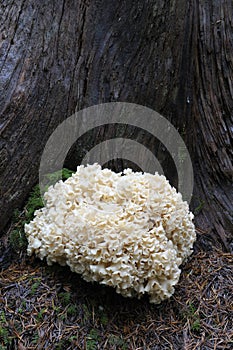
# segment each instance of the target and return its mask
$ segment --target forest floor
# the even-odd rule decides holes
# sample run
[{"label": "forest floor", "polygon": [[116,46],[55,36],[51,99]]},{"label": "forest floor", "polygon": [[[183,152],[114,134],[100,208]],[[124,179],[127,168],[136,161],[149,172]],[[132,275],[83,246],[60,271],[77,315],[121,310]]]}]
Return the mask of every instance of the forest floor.
[{"label": "forest floor", "polygon": [[117,294],[113,288],[85,282],[80,276],[70,271],[68,267],[62,267],[58,265],[48,266],[43,262],[33,256],[29,258],[26,253],[27,241],[24,232],[24,224],[32,219],[35,211],[43,205],[38,186],[35,186],[23,210],[15,212],[15,216],[6,233],[0,240],[0,350],[69,350],[73,349],[90,350],[100,349],[133,350],[208,350],[233,349],[233,255],[222,252],[219,248],[207,249],[203,243],[203,233],[199,231],[193,254],[183,266],[181,276],[173,296],[159,305],[150,304],[146,296],[140,300],[125,298]]},{"label": "forest floor", "polygon": [[38,349],[83,349],[87,350],[102,349],[141,349],[145,350],[182,349],[189,350],[202,349],[233,349],[233,256],[217,250],[210,252],[196,251],[183,267],[181,277],[174,294],[170,299],[158,305],[151,305],[146,297],[141,300],[124,298],[115,293],[114,289],[83,281],[80,276],[63,267],[56,265],[50,267],[34,257],[28,257],[24,248],[18,251],[9,246],[1,258],[0,283],[0,349],[17,349],[21,350]]}]

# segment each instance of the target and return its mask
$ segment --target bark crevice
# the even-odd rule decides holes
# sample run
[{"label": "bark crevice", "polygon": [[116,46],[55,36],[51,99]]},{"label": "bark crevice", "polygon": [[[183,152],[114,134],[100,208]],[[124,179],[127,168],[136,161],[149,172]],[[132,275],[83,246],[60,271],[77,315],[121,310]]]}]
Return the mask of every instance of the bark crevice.
[{"label": "bark crevice", "polygon": [[[48,137],[59,124],[77,110],[99,103],[117,101],[131,102],[151,107],[172,122],[182,135],[190,152],[195,172],[195,188],[192,210],[203,204],[197,211],[196,224],[201,233],[199,242],[205,245],[204,240],[223,245],[226,250],[232,249],[233,216],[232,169],[233,150],[232,145],[233,136],[232,103],[233,99],[232,76],[233,61],[232,54],[233,43],[232,0],[225,0],[220,2],[184,0],[147,2],[133,1],[116,3],[111,1],[95,2],[80,0],[72,2],[42,1],[34,3],[30,0],[15,1],[3,0],[0,10],[0,87],[1,91],[0,108],[0,151],[1,211],[0,218],[2,229],[9,220],[14,209],[22,205],[32,187],[38,180],[38,169],[41,155]],[[85,149],[98,143],[103,134],[106,139],[114,134],[110,127],[94,132],[73,147],[67,161],[73,168]],[[143,135],[143,131],[123,128],[118,132],[123,137],[132,137],[148,145],[158,156],[161,152],[161,147],[153,144],[154,139]],[[169,169],[169,161],[163,163]]]}]

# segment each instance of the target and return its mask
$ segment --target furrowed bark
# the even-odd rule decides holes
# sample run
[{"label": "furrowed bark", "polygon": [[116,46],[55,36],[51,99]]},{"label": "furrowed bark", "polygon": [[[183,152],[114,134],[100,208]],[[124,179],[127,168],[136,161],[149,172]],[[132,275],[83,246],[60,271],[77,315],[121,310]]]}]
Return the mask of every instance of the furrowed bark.
[{"label": "furrowed bark", "polygon": [[[9,220],[14,208],[22,205],[32,187],[38,180],[38,169],[41,155],[46,142],[55,128],[75,111],[99,103],[115,101],[133,102],[152,108],[170,120],[183,136],[192,158],[195,175],[195,191],[191,208],[196,212],[196,224],[200,234],[199,243],[207,249],[213,242],[221,244],[229,251],[232,234],[232,110],[232,2],[228,0],[222,1],[154,1],[85,1],[81,0],[45,1],[20,0],[16,2],[5,0],[1,5],[1,17],[0,78],[1,89],[0,110],[1,160],[0,165],[1,187],[1,222],[3,227]],[[65,164],[73,168],[80,162],[86,151],[102,140],[112,137],[130,137],[144,144],[152,150],[160,161],[168,178],[175,184],[176,174],[167,154],[157,140],[138,129],[111,126],[98,129],[85,135],[72,147]],[[115,162],[114,168],[120,168]]]}]

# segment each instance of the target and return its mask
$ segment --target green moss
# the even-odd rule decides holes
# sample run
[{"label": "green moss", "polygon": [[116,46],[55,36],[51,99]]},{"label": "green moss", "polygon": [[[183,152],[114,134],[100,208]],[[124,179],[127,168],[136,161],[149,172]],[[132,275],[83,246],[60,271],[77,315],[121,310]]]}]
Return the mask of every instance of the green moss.
[{"label": "green moss", "polygon": [[39,322],[43,320],[43,316],[46,311],[46,309],[44,308],[40,310],[37,315],[37,321],[39,321]]},{"label": "green moss", "polygon": [[[32,190],[29,196],[26,206],[25,205],[26,211],[26,216],[27,222],[31,221],[33,219],[35,210],[36,211],[44,206],[43,198],[42,200],[39,184],[32,189]],[[50,185],[54,185],[60,178],[60,175],[62,175],[62,180],[65,180],[69,178],[74,172],[68,169],[64,168],[63,167],[62,171],[58,171],[53,173],[48,174],[45,176],[47,181],[48,181],[47,188],[47,190]]]},{"label": "green moss", "polygon": [[33,335],[32,340],[32,344],[36,344],[34,345],[38,344],[39,338],[39,336],[37,332]]},{"label": "green moss", "polygon": [[0,350],[7,350],[9,348],[7,346],[0,344]]},{"label": "green moss", "polygon": [[191,303],[189,303],[188,308],[188,315],[192,315],[191,316],[195,315],[195,313],[197,310],[195,306]]},{"label": "green moss", "polygon": [[26,212],[25,217],[26,215],[26,221],[29,222],[33,219],[35,211],[43,207],[44,205],[43,201],[41,196],[40,189],[39,185],[36,185],[33,189],[29,196],[28,200],[25,207]]},{"label": "green moss", "polygon": [[201,321],[199,316],[199,312],[197,308],[195,307],[193,303],[190,302],[187,306],[187,310],[183,313],[183,316],[185,320],[189,320],[189,321],[192,331],[199,332],[200,332],[201,325]]},{"label": "green moss", "polygon": [[118,336],[112,334],[111,336],[110,334],[109,340],[109,344],[117,348],[117,349],[126,350],[128,349],[128,345],[125,341],[125,340]]},{"label": "green moss", "polygon": [[93,350],[97,349],[98,343],[99,339],[100,341],[100,336],[98,330],[94,329],[91,329],[91,330],[87,336],[86,343],[86,349],[89,350]]},{"label": "green moss", "polygon": [[[18,208],[14,212],[12,221],[14,225],[9,237],[9,242],[12,249],[18,253],[22,251],[26,250],[27,244],[28,244],[24,229],[25,224],[33,220],[35,211],[42,208],[45,205],[41,196],[40,189],[39,185],[35,185],[29,195],[28,199],[25,205],[24,210],[20,211]],[[55,184],[59,180],[61,172],[57,170],[57,172],[50,174],[46,175],[49,185]],[[62,179],[65,180],[69,178],[74,172],[70,170],[65,168],[62,171]]]},{"label": "green moss", "polygon": [[83,319],[82,323],[85,324],[91,319],[92,315],[92,314],[87,305],[85,304],[83,304]]},{"label": "green moss", "polygon": [[27,240],[24,232],[21,227],[20,229],[15,229],[10,233],[9,242],[14,251],[22,251],[20,250],[26,249],[27,245]]},{"label": "green moss", "polygon": [[77,309],[75,305],[70,305],[67,309],[67,315],[70,316],[75,316],[77,311]]},{"label": "green moss", "polygon": [[4,323],[5,325],[6,321],[6,317],[4,311],[1,311],[0,314],[0,324]]},{"label": "green moss", "polygon": [[200,324],[200,319],[198,318],[196,318],[191,325],[191,329],[196,332],[200,332],[201,322]]},{"label": "green moss", "polygon": [[2,344],[6,345],[8,344],[9,334],[7,328],[0,326],[0,340],[4,343]]},{"label": "green moss", "polygon": [[52,307],[55,313],[58,314],[61,312],[61,308],[58,306],[53,305]]},{"label": "green moss", "polygon": [[100,323],[104,326],[106,326],[108,324],[109,320],[107,315],[105,314],[104,314],[100,316]]},{"label": "green moss", "polygon": [[70,343],[72,343],[76,341],[77,340],[77,336],[72,336],[68,339]]},{"label": "green moss", "polygon": [[63,292],[65,293],[60,293],[58,294],[59,300],[64,307],[69,305],[70,303],[71,298],[71,294],[68,292]]},{"label": "green moss", "polygon": [[0,314],[0,343],[2,347],[9,344],[11,339],[10,340],[9,334],[8,327],[5,314],[4,311],[1,311]]},{"label": "green moss", "polygon": [[36,293],[39,287],[41,282],[41,278],[38,278],[34,284],[33,282],[33,286],[32,284],[30,294],[33,295]]},{"label": "green moss", "polygon": [[63,350],[67,348],[67,340],[63,340],[59,341],[56,345],[55,343],[55,350]]}]

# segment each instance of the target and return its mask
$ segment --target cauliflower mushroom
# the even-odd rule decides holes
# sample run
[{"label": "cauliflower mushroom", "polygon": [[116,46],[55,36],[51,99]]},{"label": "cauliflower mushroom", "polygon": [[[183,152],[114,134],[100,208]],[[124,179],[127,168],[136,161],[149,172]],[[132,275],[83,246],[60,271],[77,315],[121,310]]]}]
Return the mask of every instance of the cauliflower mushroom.
[{"label": "cauliflower mushroom", "polygon": [[151,303],[159,303],[173,294],[181,272],[179,266],[191,253],[196,236],[193,221],[193,214],[189,211],[188,204],[182,200],[182,196],[171,186],[163,175],[134,172],[130,169],[126,169],[123,173],[115,173],[108,169],[102,169],[99,164],[85,166],[78,166],[77,172],[64,182],[60,181],[48,189],[44,196],[46,203],[45,207],[35,212],[35,217],[30,223],[25,225],[25,230],[28,241],[28,255],[35,253],[41,259],[46,258],[48,265],[56,262],[62,265],[67,264],[71,270],[82,275],[86,281],[95,281],[110,286],[115,287],[117,292],[127,297],[135,296],[139,298],[144,294],[148,294]]}]

